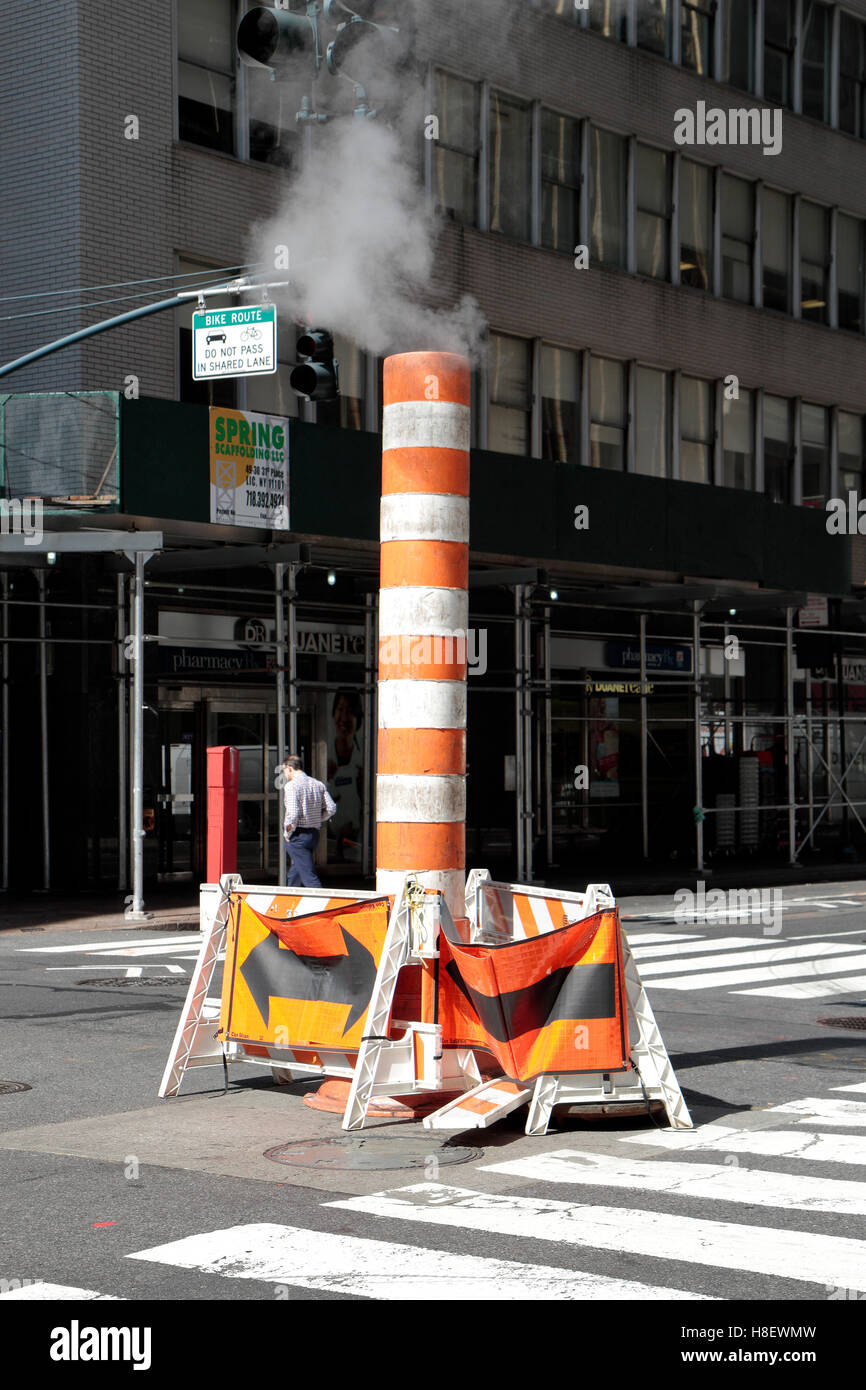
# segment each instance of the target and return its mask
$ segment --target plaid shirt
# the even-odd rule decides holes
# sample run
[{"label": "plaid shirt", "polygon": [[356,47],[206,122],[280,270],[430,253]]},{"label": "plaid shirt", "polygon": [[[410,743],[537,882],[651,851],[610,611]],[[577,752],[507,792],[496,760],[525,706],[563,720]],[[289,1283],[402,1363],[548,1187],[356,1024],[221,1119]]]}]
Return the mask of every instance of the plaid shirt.
[{"label": "plaid shirt", "polygon": [[337,807],[324,784],[302,772],[296,772],[293,778],[285,783],[285,802],[284,835],[288,836],[295,829],[320,828],[321,824],[336,813]]}]

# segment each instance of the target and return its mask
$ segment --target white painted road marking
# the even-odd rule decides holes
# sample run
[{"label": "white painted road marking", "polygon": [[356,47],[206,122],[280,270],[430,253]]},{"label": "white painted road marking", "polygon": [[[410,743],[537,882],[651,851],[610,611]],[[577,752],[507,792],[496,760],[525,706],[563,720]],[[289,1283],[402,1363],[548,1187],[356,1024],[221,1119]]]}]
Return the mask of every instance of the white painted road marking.
[{"label": "white painted road marking", "polygon": [[[763,968],[806,958],[809,962],[822,958],[846,956],[853,960],[852,968],[856,968],[866,957],[862,953],[860,945],[831,942],[805,943],[794,942],[784,945],[769,943],[769,948],[755,949],[755,943],[750,943],[753,949],[728,955],[722,954],[702,959],[695,959],[686,954],[673,960],[640,962],[640,972],[644,979],[671,974],[687,973],[696,970],[729,969],[733,967],[759,965]],[[848,964],[847,960],[840,962],[841,968],[846,968]]]},{"label": "white painted road marking", "polygon": [[783,985],[771,986],[755,989],[730,991],[739,995],[790,999],[797,998],[817,999],[842,994],[846,995],[866,990],[866,974],[853,976],[837,976],[822,982],[812,981],[798,981]]},{"label": "white painted road marking", "polygon": [[387,1218],[584,1247],[728,1269],[734,1269],[821,1285],[866,1291],[866,1241],[679,1216],[630,1208],[583,1205],[545,1199],[490,1194],[427,1182],[399,1189],[326,1203],[330,1207]]},{"label": "white painted road marking", "polygon": [[634,1159],[570,1149],[562,1149],[522,1159],[483,1165],[483,1170],[508,1174],[534,1181],[657,1192],[679,1196],[793,1210],[835,1212],[858,1216],[866,1215],[866,1183],[788,1174],[737,1166],[696,1163],[668,1162],[657,1159]]},{"label": "white painted road marking", "polygon": [[264,1223],[246,1225],[195,1235],[136,1253],[128,1257],[235,1278],[253,1279],[370,1298],[394,1300],[610,1300],[690,1300],[701,1295],[561,1268],[459,1254],[372,1239]]},{"label": "white painted road marking", "polygon": [[43,1282],[35,1282],[30,1284],[24,1284],[19,1288],[0,1292],[0,1300],[25,1301],[31,1300],[42,1301],[126,1301],[113,1295],[108,1295],[95,1291]]},{"label": "white painted road marking", "polygon": [[775,1129],[743,1130],[711,1124],[699,1130],[647,1131],[624,1137],[622,1143],[636,1143],[668,1150],[706,1150],[721,1149],[731,1153],[749,1153],[766,1157],[803,1159],[815,1162],[841,1163],[866,1166],[866,1143],[861,1135],[838,1135],[820,1134],[804,1129]]}]

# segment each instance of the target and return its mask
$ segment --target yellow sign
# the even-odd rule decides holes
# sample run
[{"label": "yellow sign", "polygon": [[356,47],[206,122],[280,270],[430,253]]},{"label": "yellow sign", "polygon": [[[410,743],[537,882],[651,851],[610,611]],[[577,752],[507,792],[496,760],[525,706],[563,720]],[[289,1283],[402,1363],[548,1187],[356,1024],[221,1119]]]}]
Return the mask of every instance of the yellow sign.
[{"label": "yellow sign", "polygon": [[222,995],[220,1036],[228,1040],[274,1046],[352,1050],[359,1049],[388,926],[389,902],[386,898],[366,901],[288,920],[262,915],[240,898],[233,908],[228,936]]},{"label": "yellow sign", "polygon": [[596,681],[587,681],[587,690],[588,694],[608,694],[612,695],[629,694],[645,695],[652,694],[654,689],[653,683],[637,681],[633,682],[615,681],[606,682]]},{"label": "yellow sign", "polygon": [[289,426],[287,418],[211,406],[209,414],[211,506],[211,521],[225,524],[289,530]]}]

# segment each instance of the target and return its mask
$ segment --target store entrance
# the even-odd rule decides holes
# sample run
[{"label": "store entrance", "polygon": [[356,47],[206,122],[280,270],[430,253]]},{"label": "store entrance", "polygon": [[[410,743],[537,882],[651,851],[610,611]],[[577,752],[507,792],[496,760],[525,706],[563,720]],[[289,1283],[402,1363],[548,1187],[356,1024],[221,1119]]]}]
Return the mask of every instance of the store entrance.
[{"label": "store entrance", "polygon": [[[282,850],[281,797],[277,779],[278,764],[277,727],[274,696],[251,694],[234,701],[215,693],[206,698],[180,699],[173,693],[162,701],[159,713],[159,742],[155,805],[145,822],[148,838],[157,840],[156,868],[158,881],[205,880],[207,844],[207,747],[234,745],[239,751],[237,870],[247,882],[278,882]],[[306,761],[313,753],[313,711],[298,712],[298,752]]]}]

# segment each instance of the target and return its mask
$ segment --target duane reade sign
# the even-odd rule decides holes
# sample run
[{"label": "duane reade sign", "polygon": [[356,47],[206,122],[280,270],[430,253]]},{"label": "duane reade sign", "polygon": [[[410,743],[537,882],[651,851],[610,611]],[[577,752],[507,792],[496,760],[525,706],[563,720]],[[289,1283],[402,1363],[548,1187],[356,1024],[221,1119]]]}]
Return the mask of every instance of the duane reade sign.
[{"label": "duane reade sign", "polygon": [[272,374],[277,371],[276,306],[248,306],[228,309],[196,311],[193,315],[193,376],[196,381],[214,378]]}]

